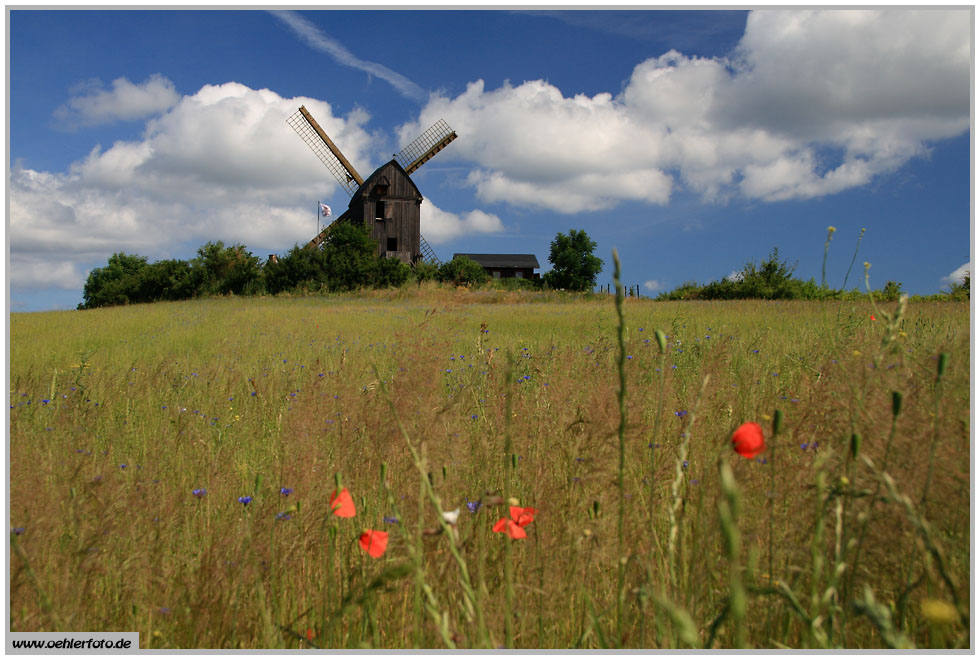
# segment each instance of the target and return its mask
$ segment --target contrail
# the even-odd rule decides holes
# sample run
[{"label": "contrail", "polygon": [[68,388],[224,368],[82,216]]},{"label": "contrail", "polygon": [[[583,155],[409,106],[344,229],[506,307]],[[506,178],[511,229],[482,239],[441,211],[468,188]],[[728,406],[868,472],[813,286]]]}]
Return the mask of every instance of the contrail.
[{"label": "contrail", "polygon": [[424,102],[427,96],[421,87],[412,81],[380,64],[359,59],[337,41],[325,35],[314,25],[293,11],[271,11],[270,13],[277,17],[293,30],[310,47],[329,55],[340,64],[364,71],[388,82],[402,95],[417,102]]}]

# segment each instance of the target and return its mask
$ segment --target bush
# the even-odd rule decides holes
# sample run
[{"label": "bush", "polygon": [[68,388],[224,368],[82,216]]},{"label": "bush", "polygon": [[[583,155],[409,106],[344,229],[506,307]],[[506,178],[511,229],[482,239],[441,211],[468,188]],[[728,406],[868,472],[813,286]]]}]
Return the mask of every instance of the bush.
[{"label": "bush", "polygon": [[442,282],[452,283],[457,285],[470,284],[481,284],[487,282],[490,278],[482,266],[470,258],[465,256],[456,256],[450,261],[441,265],[439,269],[438,279]]},{"label": "bush", "polygon": [[192,298],[196,296],[202,285],[202,272],[191,267],[190,263],[184,260],[171,259],[152,263],[146,266],[141,272],[139,290],[139,302],[152,302],[162,300],[174,301]]},{"label": "bush", "polygon": [[406,283],[412,275],[412,268],[407,264],[395,258],[390,258],[380,257],[378,264],[376,287],[399,287]]},{"label": "bush", "polygon": [[350,291],[363,286],[369,286],[376,283],[380,266],[377,254],[377,245],[365,227],[351,223],[343,222],[336,225],[331,231],[321,247],[325,261],[325,281],[330,291]]},{"label": "bush", "polygon": [[413,267],[414,279],[419,283],[437,280],[439,275],[439,267],[431,262],[425,261],[418,261]]},{"label": "bush", "polygon": [[127,304],[133,302],[140,302],[141,275],[147,267],[147,258],[136,255],[129,255],[120,252],[112,255],[108,260],[107,266],[93,269],[89,274],[83,289],[83,302],[77,308],[82,309],[90,309],[98,307]]},{"label": "bush", "polygon": [[207,243],[198,250],[198,257],[191,261],[192,268],[202,270],[202,293],[213,294],[234,294],[255,293],[255,286],[261,279],[260,261],[241,245],[226,246],[220,241]]},{"label": "bush", "polygon": [[967,274],[962,282],[950,285],[949,298],[955,301],[970,301],[970,284],[971,280],[969,274]]},{"label": "bush", "polygon": [[321,250],[304,246],[295,245],[292,249],[283,256],[279,256],[274,260],[270,259],[263,268],[263,275],[266,291],[272,294],[303,288],[312,291],[318,291],[327,278],[327,273],[325,253]]}]

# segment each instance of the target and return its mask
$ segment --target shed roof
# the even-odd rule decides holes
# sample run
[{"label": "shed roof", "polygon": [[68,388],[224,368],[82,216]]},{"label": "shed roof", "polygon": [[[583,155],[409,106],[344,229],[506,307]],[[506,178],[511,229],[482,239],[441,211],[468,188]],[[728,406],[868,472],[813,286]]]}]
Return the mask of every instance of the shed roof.
[{"label": "shed roof", "polygon": [[463,253],[455,253],[454,258],[457,256],[466,256],[485,268],[540,268],[539,262],[534,254],[485,254]]}]

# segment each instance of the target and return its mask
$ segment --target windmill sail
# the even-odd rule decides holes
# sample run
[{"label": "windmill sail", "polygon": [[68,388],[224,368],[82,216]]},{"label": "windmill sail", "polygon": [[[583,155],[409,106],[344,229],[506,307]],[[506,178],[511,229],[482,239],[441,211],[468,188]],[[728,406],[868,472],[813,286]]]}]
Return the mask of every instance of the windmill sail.
[{"label": "windmill sail", "polygon": [[288,118],[287,122],[300,136],[334,176],[340,185],[347,191],[348,195],[352,195],[363,182],[362,178],[343,154],[327,135],[305,108],[301,106],[298,111]]},{"label": "windmill sail", "polygon": [[420,251],[422,260],[430,263],[436,266],[440,266],[442,263],[434,251],[424,238],[420,236]]},{"label": "windmill sail", "polygon": [[395,160],[402,166],[406,173],[410,175],[436,154],[458,137],[456,133],[444,120],[440,119],[399,153],[395,155]]}]

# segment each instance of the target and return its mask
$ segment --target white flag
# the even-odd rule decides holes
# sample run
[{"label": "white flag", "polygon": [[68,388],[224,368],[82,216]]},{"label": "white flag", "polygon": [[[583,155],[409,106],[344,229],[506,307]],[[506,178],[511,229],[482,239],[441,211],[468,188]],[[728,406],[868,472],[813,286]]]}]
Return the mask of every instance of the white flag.
[{"label": "white flag", "polygon": [[320,203],[320,207],[322,215],[325,217],[329,217],[331,214],[331,210],[329,206],[324,204]]}]

